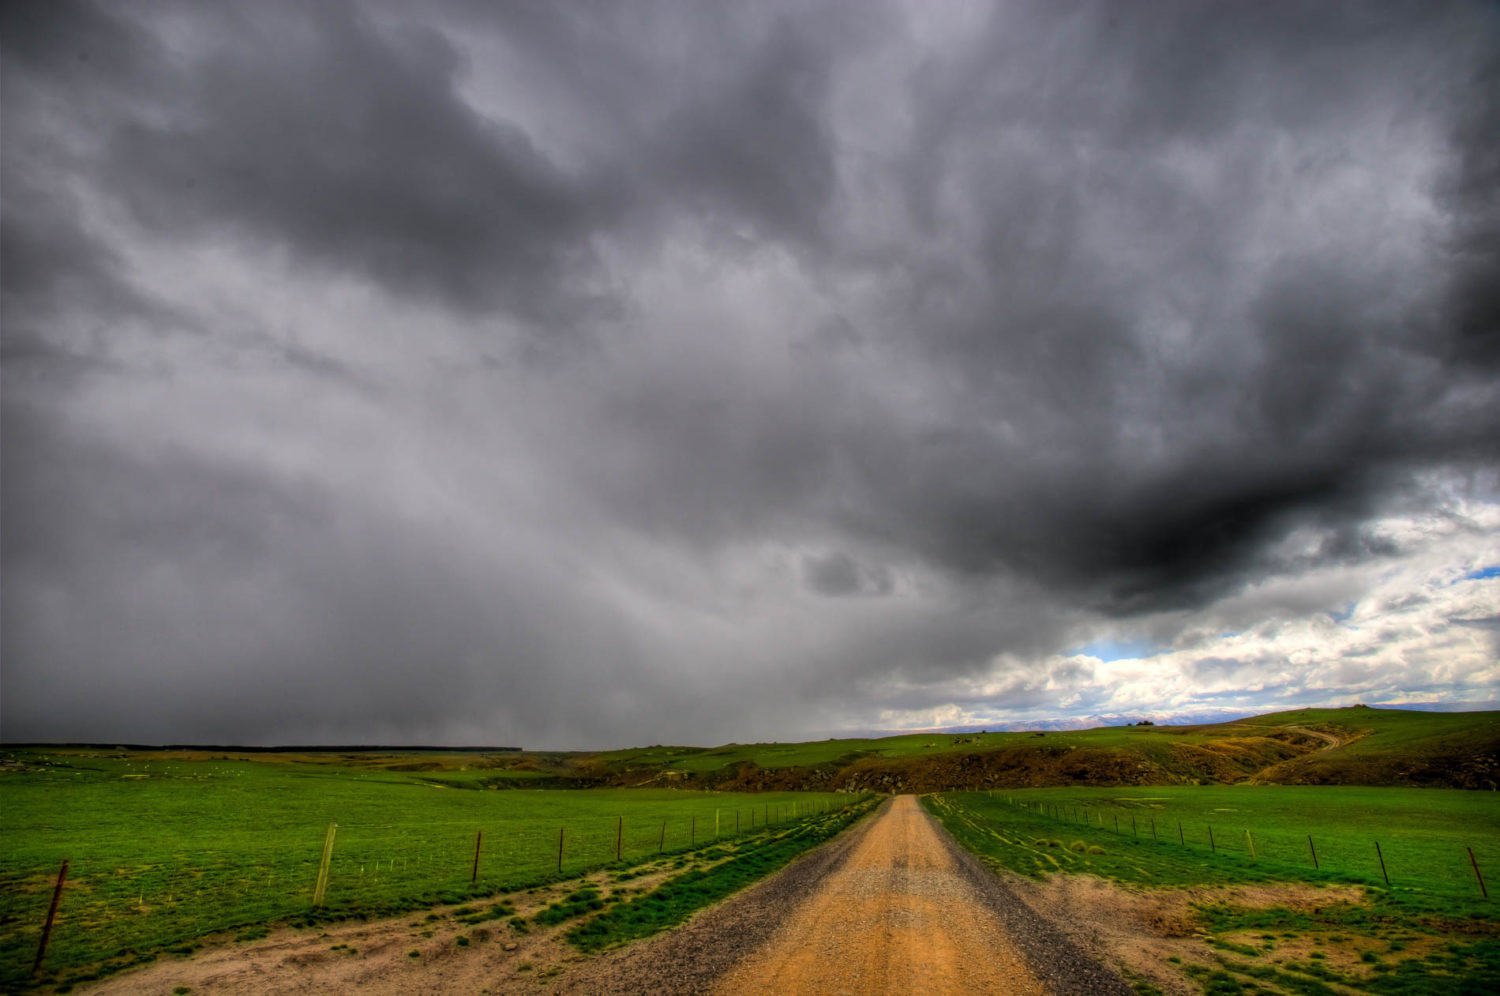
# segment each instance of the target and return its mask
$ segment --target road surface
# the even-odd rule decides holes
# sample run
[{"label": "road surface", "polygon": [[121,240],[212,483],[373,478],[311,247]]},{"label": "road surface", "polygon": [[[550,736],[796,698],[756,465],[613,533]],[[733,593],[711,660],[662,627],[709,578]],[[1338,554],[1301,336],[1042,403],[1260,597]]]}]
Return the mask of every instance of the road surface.
[{"label": "road surface", "polygon": [[899,796],[885,805],[875,817],[764,883],[700,916],[683,929],[569,971],[562,989],[578,993],[712,993],[716,996],[941,994],[1105,994],[1125,996],[1132,990],[1114,973],[1089,958],[953,842],[913,796]]}]

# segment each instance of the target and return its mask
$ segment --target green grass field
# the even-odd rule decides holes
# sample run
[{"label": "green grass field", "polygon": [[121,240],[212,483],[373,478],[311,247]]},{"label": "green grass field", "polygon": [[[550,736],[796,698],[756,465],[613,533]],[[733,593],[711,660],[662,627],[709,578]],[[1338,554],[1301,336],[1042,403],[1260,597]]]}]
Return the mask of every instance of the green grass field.
[{"label": "green grass field", "polygon": [[[1392,994],[1500,992],[1500,798],[1495,793],[1437,789],[1241,785],[1122,789],[1089,787],[946,794],[927,798],[927,807],[964,846],[997,867],[1031,877],[1060,873],[1096,876],[1135,888],[1204,887],[1251,883],[1298,883],[1361,886],[1370,901],[1357,907],[1330,902],[1318,917],[1279,908],[1260,910],[1208,904],[1199,909],[1201,927],[1217,950],[1215,965],[1185,965],[1184,972],[1208,993],[1283,992],[1328,995],[1342,990]],[[1272,964],[1275,946],[1311,942],[1318,955]],[[1470,847],[1486,879],[1491,898],[1484,898],[1469,858]],[[1348,954],[1341,969],[1323,951]]]},{"label": "green grass field", "polygon": [[[205,933],[309,916],[326,828],[338,823],[323,916],[377,915],[529,885],[558,876],[560,831],[563,877],[615,862],[617,841],[623,863],[759,830],[843,805],[850,797],[815,793],[724,794],[666,790],[473,790],[472,772],[403,771],[335,763],[164,759],[145,754],[118,757],[101,751],[10,751],[0,787],[0,987],[14,987],[29,972],[59,864],[70,860],[68,881],[47,956],[48,967],[81,966],[123,954],[180,947]],[[478,881],[471,884],[478,831],[482,832]]]},{"label": "green grass field", "polygon": [[[1239,785],[1178,787],[1037,789],[984,794],[958,793],[933,800],[934,812],[947,820],[964,820],[966,834],[1000,833],[1008,843],[987,851],[1011,870],[1028,875],[1067,871],[1156,885],[1268,880],[1340,881],[1378,887],[1407,905],[1451,908],[1455,903],[1480,915],[1487,911],[1466,849],[1472,847],[1482,871],[1487,868],[1500,886],[1500,794],[1455,790],[1352,787]],[[1079,854],[1033,842],[1062,837],[1104,847],[1105,855]],[[1387,888],[1381,869],[1382,856],[1391,882]]]}]

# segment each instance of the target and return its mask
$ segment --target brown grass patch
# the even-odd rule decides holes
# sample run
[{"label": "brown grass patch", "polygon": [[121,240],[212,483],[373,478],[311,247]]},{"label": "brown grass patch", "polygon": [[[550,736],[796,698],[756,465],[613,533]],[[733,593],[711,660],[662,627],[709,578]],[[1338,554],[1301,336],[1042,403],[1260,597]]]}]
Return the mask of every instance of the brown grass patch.
[{"label": "brown grass patch", "polygon": [[[1215,964],[1215,950],[1196,907],[1219,904],[1248,908],[1284,907],[1296,911],[1310,912],[1340,903],[1364,903],[1364,890],[1352,887],[1318,887],[1294,883],[1195,888],[1149,889],[1127,887],[1089,876],[1056,875],[1042,881],[1007,876],[1007,884],[1035,909],[1095,956],[1141,977],[1167,993],[1186,996],[1200,992],[1199,985],[1182,975],[1172,958],[1187,964]],[[1259,934],[1246,932],[1236,943],[1260,947]],[[1357,948],[1346,958],[1340,957],[1339,965],[1357,963],[1361,951]],[[1359,938],[1382,947],[1382,942]]]}]

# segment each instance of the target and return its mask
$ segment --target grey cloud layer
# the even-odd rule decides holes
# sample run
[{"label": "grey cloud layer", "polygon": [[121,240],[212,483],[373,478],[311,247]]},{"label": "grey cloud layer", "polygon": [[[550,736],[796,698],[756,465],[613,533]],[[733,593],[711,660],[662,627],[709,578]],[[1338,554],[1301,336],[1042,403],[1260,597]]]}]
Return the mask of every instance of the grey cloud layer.
[{"label": "grey cloud layer", "polygon": [[[205,739],[446,737],[564,743],[789,735],[944,701],[996,659],[1058,652],[1089,621],[1195,609],[1262,579],[1398,556],[1404,548],[1372,525],[1384,514],[1446,514],[1455,499],[1494,501],[1496,400],[1498,16],[1485,4],[1000,4],[990,8],[850,4],[586,5],[186,4],[11,3],[3,15],[3,150],[5,735]],[[995,694],[1039,703],[1073,680],[1057,666],[1008,674]],[[79,686],[92,689],[66,718],[53,705]]]}]

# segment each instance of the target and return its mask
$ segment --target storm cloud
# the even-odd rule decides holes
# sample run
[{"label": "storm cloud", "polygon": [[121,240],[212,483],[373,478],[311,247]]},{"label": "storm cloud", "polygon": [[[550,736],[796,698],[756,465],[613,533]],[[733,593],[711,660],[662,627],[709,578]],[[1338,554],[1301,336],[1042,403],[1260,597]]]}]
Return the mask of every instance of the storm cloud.
[{"label": "storm cloud", "polygon": [[825,736],[836,731],[1359,701],[1495,699],[1500,548],[1500,155],[1500,15],[1487,3],[510,4],[142,3],[12,2],[0,15],[0,286],[0,556],[3,737],[10,740],[486,742],[554,746]]}]

